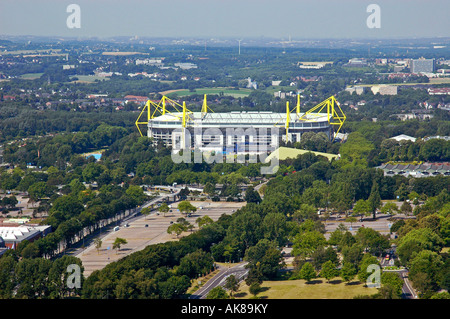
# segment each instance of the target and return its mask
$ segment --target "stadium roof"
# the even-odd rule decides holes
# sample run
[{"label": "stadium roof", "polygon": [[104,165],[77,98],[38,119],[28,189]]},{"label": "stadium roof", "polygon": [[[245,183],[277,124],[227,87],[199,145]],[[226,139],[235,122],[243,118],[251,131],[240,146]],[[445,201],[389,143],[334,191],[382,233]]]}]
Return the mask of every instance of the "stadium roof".
[{"label": "stadium roof", "polygon": [[[239,112],[210,113],[206,113],[202,118],[202,112],[193,112],[187,115],[188,120],[205,124],[215,124],[219,123],[224,124],[251,125],[265,125],[269,124],[273,125],[277,123],[283,125],[286,120],[286,113],[278,113],[259,111],[245,111]],[[167,113],[157,117],[148,122],[150,126],[151,121],[158,122],[166,122],[181,121],[183,115],[182,112],[176,112],[172,113]],[[313,115],[309,114],[307,117],[307,121],[302,120],[302,122],[323,122],[328,121],[328,117],[326,113],[322,113],[318,115]],[[295,122],[298,118],[294,111],[290,115],[290,121]],[[300,113],[301,117],[304,113]]]}]

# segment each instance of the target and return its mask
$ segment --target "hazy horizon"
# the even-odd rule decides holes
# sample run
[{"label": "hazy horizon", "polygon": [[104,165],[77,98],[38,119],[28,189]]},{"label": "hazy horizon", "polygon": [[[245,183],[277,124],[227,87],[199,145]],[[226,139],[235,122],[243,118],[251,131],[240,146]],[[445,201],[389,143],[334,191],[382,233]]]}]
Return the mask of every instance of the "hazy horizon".
[{"label": "hazy horizon", "polygon": [[[39,0],[0,0],[0,35],[15,36],[47,36],[54,37],[105,38],[125,36],[135,36],[149,38],[259,38],[289,38],[293,41],[313,39],[395,39],[450,37],[450,20],[447,16],[450,11],[450,0],[401,0],[397,1],[319,0],[314,2],[301,0],[280,0],[276,2],[265,0],[152,0],[148,1],[140,0],[121,1],[117,0]],[[65,22],[71,13],[65,12],[69,4],[77,4],[80,8],[81,28],[71,28]],[[377,4],[380,8],[381,28],[369,28],[365,22],[371,13],[366,10],[370,4]]]}]

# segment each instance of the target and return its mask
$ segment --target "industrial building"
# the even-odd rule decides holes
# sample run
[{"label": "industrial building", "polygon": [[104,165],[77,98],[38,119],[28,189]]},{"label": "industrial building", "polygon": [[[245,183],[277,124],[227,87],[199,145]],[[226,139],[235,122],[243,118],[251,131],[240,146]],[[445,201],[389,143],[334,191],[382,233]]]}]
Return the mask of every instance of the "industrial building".
[{"label": "industrial building", "polygon": [[3,247],[9,249],[16,249],[18,244],[25,240],[32,242],[46,235],[51,232],[51,225],[37,226],[10,224],[5,225],[4,223],[0,223],[0,241]]},{"label": "industrial building", "polygon": [[[147,136],[157,141],[162,141],[174,150],[188,149],[227,154],[233,153],[238,154],[248,154],[266,152],[270,152],[276,149],[281,141],[290,142],[299,142],[303,133],[308,132],[324,132],[332,140],[339,131],[345,120],[345,116],[338,103],[333,96],[322,102],[306,112],[300,112],[300,96],[298,95],[297,104],[293,109],[289,109],[289,102],[286,103],[286,113],[278,113],[267,111],[242,111],[223,113],[215,113],[207,105],[206,94],[205,96],[201,112],[192,112],[188,110],[185,103],[182,105],[165,97],[158,104],[149,100],[136,121],[136,126],[143,137],[139,124],[145,124],[147,128]],[[147,121],[140,121],[141,116],[147,112]],[[333,131],[333,126],[338,126],[336,132]],[[169,111],[169,105],[174,109]]]}]

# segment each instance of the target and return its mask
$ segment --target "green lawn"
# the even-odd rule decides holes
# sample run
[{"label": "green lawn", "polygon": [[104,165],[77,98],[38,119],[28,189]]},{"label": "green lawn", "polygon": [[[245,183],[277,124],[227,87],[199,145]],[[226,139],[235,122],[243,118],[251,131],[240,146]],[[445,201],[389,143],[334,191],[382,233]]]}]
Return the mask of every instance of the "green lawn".
[{"label": "green lawn", "polygon": [[28,74],[24,74],[19,77],[22,79],[31,80],[38,79],[45,73],[26,73]]},{"label": "green lawn", "polygon": [[[356,281],[349,284],[344,283],[340,278],[336,278],[329,283],[328,284],[324,278],[318,278],[306,284],[305,280],[264,281],[261,286],[263,291],[258,294],[258,298],[269,299],[351,299],[358,295],[372,295],[379,291],[375,288],[366,288],[363,284]],[[240,299],[247,299],[253,296],[249,292],[249,288],[246,284],[241,284],[240,290],[233,296]]]},{"label": "green lawn", "polygon": [[[175,96],[175,95],[179,97],[185,96],[189,96],[194,94],[198,94],[202,95],[207,94],[207,95],[214,94],[221,94],[223,91],[223,94],[227,96],[240,97],[244,97],[248,96],[251,92],[252,91],[251,89],[247,89],[241,88],[238,90],[231,88],[199,88],[192,92],[187,89],[173,91],[167,94],[166,96],[170,98],[171,97]],[[160,93],[164,94],[164,92]]]}]

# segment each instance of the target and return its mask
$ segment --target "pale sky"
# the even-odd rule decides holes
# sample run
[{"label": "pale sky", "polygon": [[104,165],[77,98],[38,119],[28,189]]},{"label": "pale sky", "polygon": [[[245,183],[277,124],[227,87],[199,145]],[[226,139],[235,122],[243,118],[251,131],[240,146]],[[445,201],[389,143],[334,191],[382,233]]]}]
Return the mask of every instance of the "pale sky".
[{"label": "pale sky", "polygon": [[[120,0],[0,0],[0,35],[21,35],[99,37],[123,36],[162,37],[250,37],[286,38],[291,36],[292,40],[319,38],[395,38],[450,37],[450,0],[444,0],[292,0]],[[80,8],[80,16],[81,28],[67,28],[66,21],[70,14],[65,10],[69,4],[78,4]],[[372,29],[367,27],[366,20],[371,13],[366,12],[368,4],[377,4],[380,8],[381,27]]]}]

